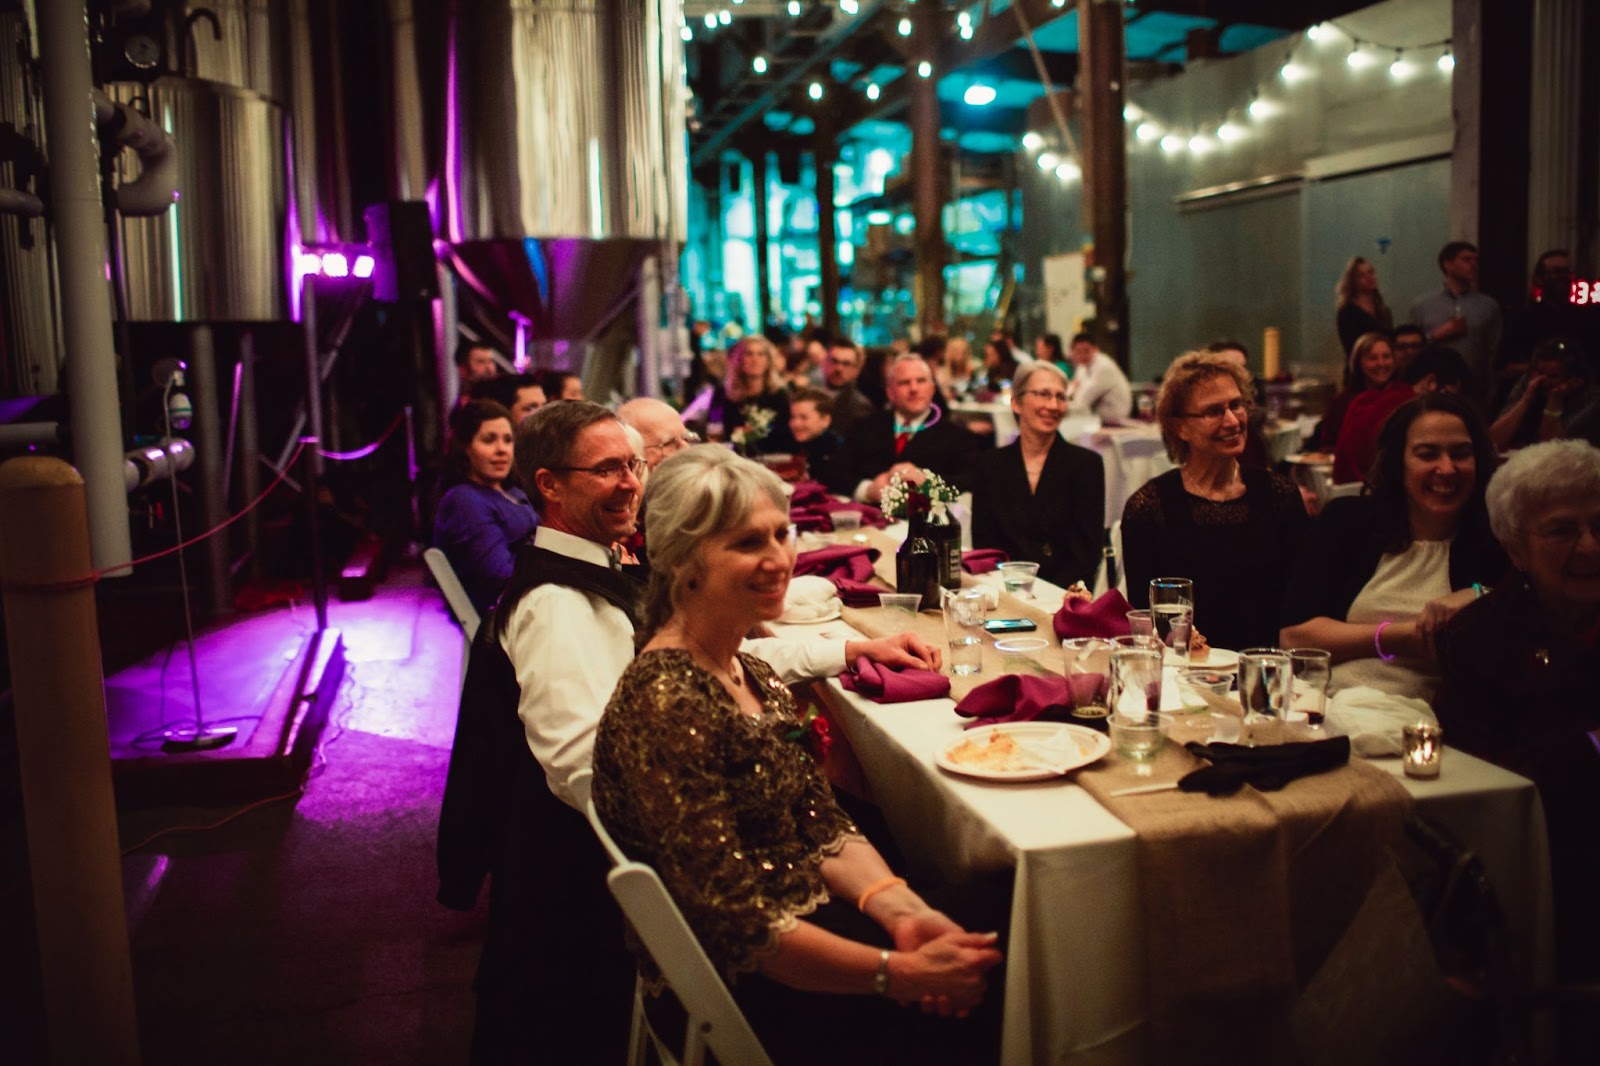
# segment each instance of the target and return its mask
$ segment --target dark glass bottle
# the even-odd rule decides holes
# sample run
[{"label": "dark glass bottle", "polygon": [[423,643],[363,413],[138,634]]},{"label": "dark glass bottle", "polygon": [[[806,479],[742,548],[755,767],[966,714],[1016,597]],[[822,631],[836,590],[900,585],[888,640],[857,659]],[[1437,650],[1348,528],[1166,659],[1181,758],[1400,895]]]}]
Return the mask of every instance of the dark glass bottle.
[{"label": "dark glass bottle", "polygon": [[896,592],[921,594],[920,610],[936,609],[940,603],[940,577],[941,557],[938,543],[929,536],[925,512],[912,510],[908,517],[908,533],[897,552],[896,565]]},{"label": "dark glass bottle", "polygon": [[946,589],[959,589],[961,585],[961,524],[945,504],[936,504],[930,514],[927,524],[927,535],[934,541],[939,553],[939,584]]}]

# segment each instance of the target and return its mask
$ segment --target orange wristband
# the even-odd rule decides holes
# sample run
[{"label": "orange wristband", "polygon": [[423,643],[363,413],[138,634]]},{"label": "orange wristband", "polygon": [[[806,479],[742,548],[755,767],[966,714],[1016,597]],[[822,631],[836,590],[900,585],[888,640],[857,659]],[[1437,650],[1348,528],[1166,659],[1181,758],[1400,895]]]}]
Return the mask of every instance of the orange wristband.
[{"label": "orange wristband", "polygon": [[906,885],[907,881],[903,877],[892,876],[874,883],[866,888],[859,896],[857,902],[858,911],[864,911],[866,906],[872,897],[880,892],[893,887]]}]

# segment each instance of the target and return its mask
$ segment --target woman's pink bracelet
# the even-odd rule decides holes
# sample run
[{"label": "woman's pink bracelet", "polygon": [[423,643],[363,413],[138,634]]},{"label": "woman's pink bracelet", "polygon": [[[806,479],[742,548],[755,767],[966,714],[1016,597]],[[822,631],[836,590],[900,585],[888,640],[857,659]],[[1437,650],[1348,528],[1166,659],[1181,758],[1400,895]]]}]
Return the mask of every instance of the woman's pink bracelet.
[{"label": "woman's pink bracelet", "polygon": [[1386,620],[1378,624],[1375,630],[1373,641],[1376,654],[1382,661],[1391,662],[1395,660],[1397,656],[1392,653],[1385,653],[1381,643],[1382,632],[1392,623]]}]

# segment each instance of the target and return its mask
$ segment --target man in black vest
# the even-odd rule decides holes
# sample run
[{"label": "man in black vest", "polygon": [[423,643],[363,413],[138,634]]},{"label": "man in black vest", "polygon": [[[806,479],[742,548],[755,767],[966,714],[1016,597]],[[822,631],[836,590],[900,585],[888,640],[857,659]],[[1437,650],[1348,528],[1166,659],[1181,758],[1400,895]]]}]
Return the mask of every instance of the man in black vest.
[{"label": "man in black vest", "polygon": [[[621,918],[604,885],[607,859],[582,815],[572,809],[571,778],[590,766],[594,732],[617,681],[633,656],[639,582],[614,547],[634,531],[645,468],[616,416],[596,403],[574,401],[547,405],[518,427],[515,464],[542,519],[532,545],[520,551],[516,572],[473,645],[442,809],[438,847],[442,904],[472,910],[484,878],[490,874],[489,922],[479,974],[472,1062],[614,1063],[624,1059],[633,963],[623,946]],[[938,666],[938,650],[908,633],[885,641],[767,640],[749,642],[751,651],[773,663],[786,680],[835,675],[858,656],[890,664]]]},{"label": "man in black vest", "polygon": [[909,479],[920,478],[922,469],[934,471],[958,489],[968,489],[970,466],[978,447],[976,436],[945,416],[943,411],[933,402],[936,389],[931,369],[922,356],[910,353],[896,357],[887,374],[887,388],[891,409],[859,419],[848,436],[841,463],[855,476],[854,499],[876,504],[895,472]]}]

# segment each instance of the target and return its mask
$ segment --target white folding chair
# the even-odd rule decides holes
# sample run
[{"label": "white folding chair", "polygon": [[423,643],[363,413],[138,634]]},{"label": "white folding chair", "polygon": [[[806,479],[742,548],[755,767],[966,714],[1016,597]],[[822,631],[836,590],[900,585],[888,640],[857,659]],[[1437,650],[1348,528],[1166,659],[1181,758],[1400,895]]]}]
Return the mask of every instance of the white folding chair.
[{"label": "white folding chair", "polygon": [[645,1011],[642,979],[636,983],[628,1066],[644,1066],[647,1038],[665,1066],[703,1066],[708,1048],[724,1066],[772,1066],[771,1060],[657,873],[648,865],[627,858],[600,819],[590,796],[592,773],[586,770],[573,777],[569,787],[613,863],[607,878],[608,886],[628,921],[687,1013],[682,1058],[678,1058],[651,1027]]},{"label": "white folding chair", "polygon": [[435,547],[430,547],[423,552],[424,560],[445,598],[452,613],[464,631],[468,645],[473,640],[480,623],[480,617],[443,551]]}]

